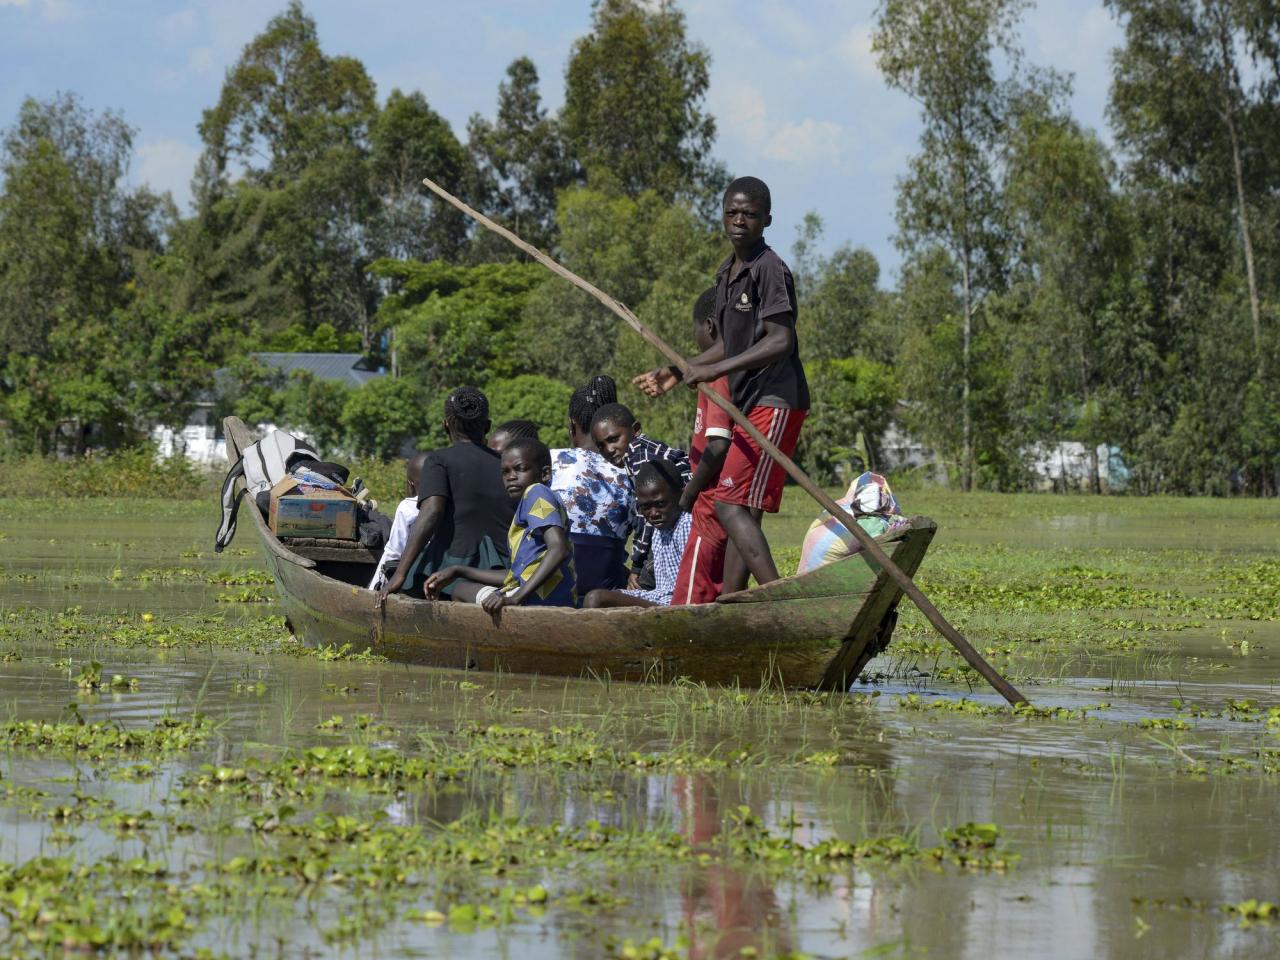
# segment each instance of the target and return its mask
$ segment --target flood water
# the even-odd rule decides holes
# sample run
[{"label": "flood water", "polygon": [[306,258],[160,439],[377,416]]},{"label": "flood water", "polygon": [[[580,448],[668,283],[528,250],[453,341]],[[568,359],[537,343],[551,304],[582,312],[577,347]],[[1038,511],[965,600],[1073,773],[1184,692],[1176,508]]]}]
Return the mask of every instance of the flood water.
[{"label": "flood water", "polygon": [[[10,733],[0,781],[0,953],[28,957],[124,945],[165,955],[442,957],[1268,957],[1280,952],[1280,923],[1264,916],[1280,890],[1280,693],[1277,689],[1280,509],[1274,505],[938,496],[907,504],[938,519],[942,530],[922,569],[924,588],[1038,707],[1062,707],[1055,715],[1014,715],[964,673],[915,614],[906,612],[893,645],[849,695],[825,697],[439,671],[330,653],[308,657],[285,642],[248,532],[224,555],[211,554],[215,518],[204,504],[0,503],[0,692]],[[201,717],[195,743],[97,750],[14,724],[39,719],[60,730],[161,730]],[[798,542],[800,514],[772,527],[773,543]],[[868,844],[857,857],[829,854],[828,840]],[[315,746],[355,751],[343,759],[305,754]],[[382,756],[383,775],[359,766],[365,756]],[[868,842],[895,838],[897,855]]]}]

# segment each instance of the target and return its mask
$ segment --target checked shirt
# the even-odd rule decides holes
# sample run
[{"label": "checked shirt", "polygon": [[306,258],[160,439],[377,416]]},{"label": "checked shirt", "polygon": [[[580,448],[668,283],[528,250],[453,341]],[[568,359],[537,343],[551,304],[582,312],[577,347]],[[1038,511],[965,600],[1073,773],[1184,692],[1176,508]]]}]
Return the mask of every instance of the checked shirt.
[{"label": "checked shirt", "polygon": [[[673,463],[679,470],[683,483],[688,484],[693,476],[688,454],[684,451],[647,437],[642,433],[636,433],[629,445],[625,462],[626,470],[633,484],[639,467],[644,463],[652,460],[665,459]],[[653,527],[636,512],[633,519],[635,532],[632,542],[631,563],[634,572],[641,571],[650,552],[654,533]]]}]

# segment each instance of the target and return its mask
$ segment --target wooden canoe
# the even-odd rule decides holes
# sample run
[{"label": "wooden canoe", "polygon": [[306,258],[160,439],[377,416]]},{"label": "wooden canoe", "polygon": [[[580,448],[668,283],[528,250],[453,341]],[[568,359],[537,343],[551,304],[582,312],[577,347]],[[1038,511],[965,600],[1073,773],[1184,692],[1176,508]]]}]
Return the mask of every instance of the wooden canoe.
[{"label": "wooden canoe", "polygon": [[[242,525],[251,525],[262,544],[290,629],[308,646],[351,644],[401,662],[441,667],[622,680],[670,681],[681,678],[717,685],[783,685],[790,688],[847,689],[869,660],[888,643],[902,592],[880,568],[859,554],[805,574],[725,596],[713,604],[640,609],[574,610],[559,608],[505,608],[497,622],[475,604],[435,602],[394,594],[381,611],[367,587],[377,557],[357,545],[331,541],[277,539],[251,500],[242,504]],[[890,557],[910,576],[914,575],[937,529],[932,519],[917,517],[907,526],[881,539]],[[232,460],[256,437],[234,416],[223,421]]]}]

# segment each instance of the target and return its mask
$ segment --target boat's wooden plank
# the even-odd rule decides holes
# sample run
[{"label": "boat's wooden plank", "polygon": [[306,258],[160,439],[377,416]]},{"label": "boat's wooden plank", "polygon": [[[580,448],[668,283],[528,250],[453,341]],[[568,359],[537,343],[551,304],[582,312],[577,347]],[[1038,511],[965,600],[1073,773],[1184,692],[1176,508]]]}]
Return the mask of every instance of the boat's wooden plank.
[{"label": "boat's wooden plank", "polygon": [[323,561],[370,564],[375,564],[381,559],[381,551],[373,551],[357,541],[335,540],[319,538],[287,538],[279,538],[281,543],[289,550],[298,555],[316,561]]},{"label": "boat's wooden plank", "polygon": [[[771,602],[796,597],[831,596],[844,596],[867,591],[877,579],[881,571],[865,554],[859,553],[800,576],[785,577],[777,581],[747,590],[721,596],[716,602],[726,604]],[[891,556],[895,556],[903,541],[916,529],[935,526],[932,520],[918,516],[907,525],[880,541]]]},{"label": "boat's wooden plank", "polygon": [[[874,653],[870,648],[885,618],[896,608],[903,594],[901,589],[882,571],[869,601],[860,610],[848,638],[832,659],[818,686],[823,690],[846,690],[857,678]],[[892,559],[910,578],[914,576],[936,531],[936,523],[925,518],[915,518],[909,534],[892,553]]]}]

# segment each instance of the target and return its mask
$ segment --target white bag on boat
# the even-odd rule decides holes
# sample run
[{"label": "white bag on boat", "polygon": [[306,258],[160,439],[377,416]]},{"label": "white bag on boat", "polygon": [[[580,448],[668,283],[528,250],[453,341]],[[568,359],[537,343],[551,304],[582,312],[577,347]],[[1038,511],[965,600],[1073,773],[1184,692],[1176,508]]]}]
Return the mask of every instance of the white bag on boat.
[{"label": "white bag on boat", "polygon": [[[273,486],[290,474],[292,467],[300,460],[320,460],[319,453],[306,442],[284,431],[275,430],[259,441],[244,448],[240,459],[232,467],[224,481],[221,496],[224,518],[215,538],[215,552],[221,552],[234,538],[240,497],[246,492],[254,499],[261,493],[270,491]],[[235,490],[235,480],[244,477],[245,487],[238,494]]]}]

